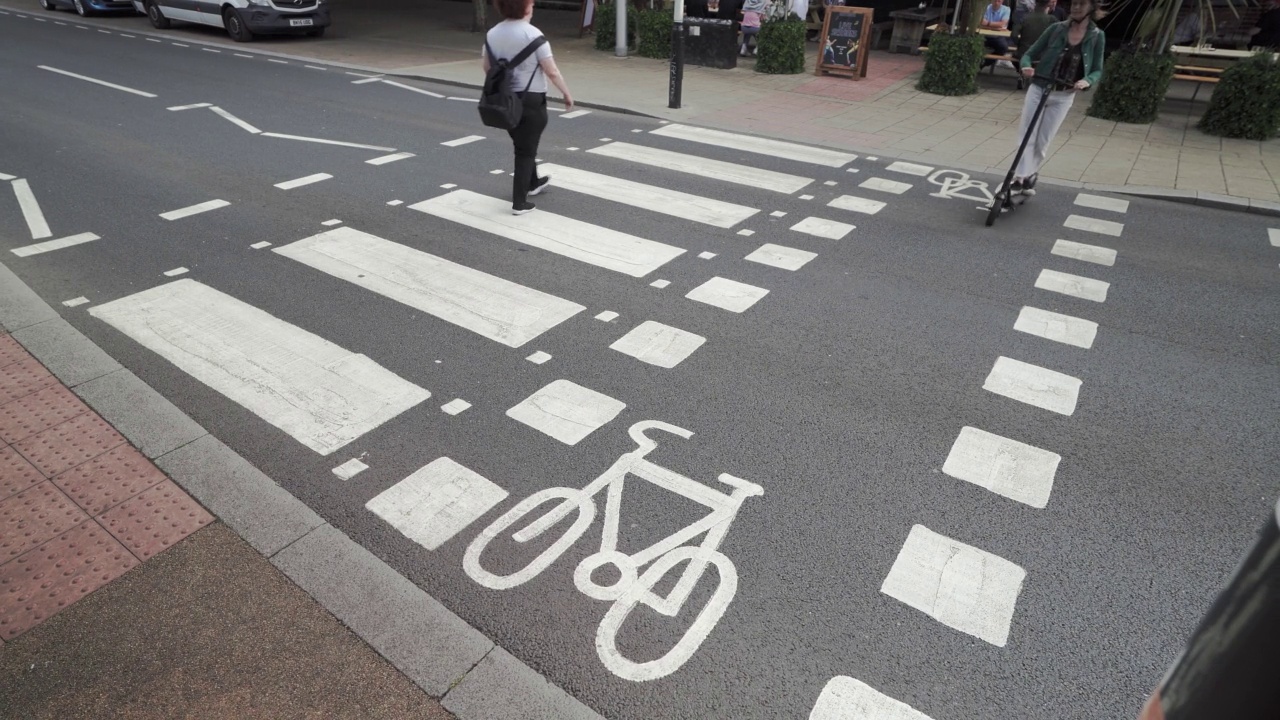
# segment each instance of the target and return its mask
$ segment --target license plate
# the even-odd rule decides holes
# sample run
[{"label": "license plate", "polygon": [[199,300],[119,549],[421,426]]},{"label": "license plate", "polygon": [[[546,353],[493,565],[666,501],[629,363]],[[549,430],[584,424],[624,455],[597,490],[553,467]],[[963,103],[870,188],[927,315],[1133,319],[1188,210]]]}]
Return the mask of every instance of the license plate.
[{"label": "license plate", "polygon": [[313,20],[308,18],[306,19],[289,19],[290,26],[296,27],[301,26],[313,26]]}]

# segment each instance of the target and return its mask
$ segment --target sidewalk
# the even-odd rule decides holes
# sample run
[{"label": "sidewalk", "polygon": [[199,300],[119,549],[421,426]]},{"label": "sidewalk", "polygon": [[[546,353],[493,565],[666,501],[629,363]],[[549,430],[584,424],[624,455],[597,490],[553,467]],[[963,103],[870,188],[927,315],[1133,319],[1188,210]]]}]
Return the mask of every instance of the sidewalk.
[{"label": "sidewalk", "polygon": [[[443,720],[453,717],[236,535],[214,518],[8,334],[0,334],[0,704],[7,718],[327,717]],[[91,396],[98,388],[92,380],[77,387]]]}]

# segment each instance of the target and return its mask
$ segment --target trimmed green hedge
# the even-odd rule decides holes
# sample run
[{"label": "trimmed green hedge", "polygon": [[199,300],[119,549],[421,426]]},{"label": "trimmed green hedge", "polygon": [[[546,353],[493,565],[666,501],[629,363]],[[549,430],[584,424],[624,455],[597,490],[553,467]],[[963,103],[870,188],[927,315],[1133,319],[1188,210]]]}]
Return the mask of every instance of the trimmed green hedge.
[{"label": "trimmed green hedge", "polygon": [[[607,51],[615,51],[616,37],[616,6],[615,2],[597,4],[593,20],[593,25],[595,36],[595,49]],[[628,32],[628,49],[634,49],[636,44],[637,14],[633,5],[628,4],[627,28]]]},{"label": "trimmed green hedge", "polygon": [[655,9],[646,9],[639,12],[637,18],[638,47],[637,54],[643,57],[666,59],[670,58],[672,48],[673,14],[671,10]]},{"label": "trimmed green hedge", "polygon": [[978,91],[977,76],[985,51],[984,41],[982,35],[952,35],[936,32],[930,38],[925,65],[916,89],[923,92],[947,96],[974,94]]},{"label": "trimmed green hedge", "polygon": [[775,74],[796,74],[803,73],[805,69],[805,43],[806,23],[794,15],[789,15],[784,18],[764,21],[757,36],[757,50],[755,70],[762,73]]},{"label": "trimmed green hedge", "polygon": [[1280,65],[1268,55],[1257,54],[1240,61],[1222,73],[1221,80],[1214,89],[1209,106],[1198,126],[1202,131],[1213,135],[1262,141],[1276,137],[1280,132]]},{"label": "trimmed green hedge", "polygon": [[1111,54],[1106,60],[1103,75],[1087,113],[1091,117],[1126,123],[1151,123],[1157,118],[1159,109],[1163,102],[1174,71],[1175,58],[1170,54],[1154,54],[1138,51],[1131,47],[1124,47]]}]

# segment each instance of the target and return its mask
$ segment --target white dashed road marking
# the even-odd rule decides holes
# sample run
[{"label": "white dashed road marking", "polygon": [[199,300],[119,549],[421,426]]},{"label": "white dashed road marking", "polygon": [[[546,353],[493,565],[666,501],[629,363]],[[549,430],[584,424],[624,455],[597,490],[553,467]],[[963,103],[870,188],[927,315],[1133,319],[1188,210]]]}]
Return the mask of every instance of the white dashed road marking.
[{"label": "white dashed road marking", "polygon": [[1105,235],[1119,237],[1122,233],[1124,225],[1117,222],[1097,219],[1076,215],[1070,215],[1064,223],[1064,227]]},{"label": "white dashed road marking", "polygon": [[414,153],[405,152],[401,152],[378,157],[365,161],[368,164],[378,166],[414,157]]},{"label": "white dashed road marking", "polygon": [[1092,321],[1027,306],[1023,306],[1014,326],[1015,330],[1070,345],[1086,349],[1091,348],[1097,334],[1098,324]]},{"label": "white dashed road marking", "polygon": [[461,399],[454,399],[441,407],[441,410],[447,414],[452,415],[456,415],[470,408],[471,404]]},{"label": "white dashed road marking", "polygon": [[1043,269],[1035,283],[1036,288],[1097,302],[1105,302],[1109,288],[1109,283],[1097,280],[1051,270]]},{"label": "white dashed road marking", "polygon": [[98,240],[98,236],[92,233],[82,233],[76,235],[12,249],[11,252],[18,257],[23,257],[50,252],[57,250]]},{"label": "white dashed road marking", "polygon": [[757,209],[675,190],[556,164],[544,164],[539,166],[541,172],[552,177],[552,189],[561,188],[721,228],[730,228],[758,213]]},{"label": "white dashed road marking", "polygon": [[837,676],[827,682],[809,716],[809,720],[932,720],[908,705],[881,693],[868,685],[852,677]]},{"label": "white dashed road marking", "polygon": [[950,476],[971,483],[995,493],[1036,508],[1044,508],[1049,500],[1056,471],[1061,459],[1061,455],[972,427],[964,427],[958,436],[943,467],[943,472]]},{"label": "white dashed road marking", "polygon": [[880,590],[950,627],[1000,647],[1006,644],[1018,597],[1026,574],[1023,568],[1001,557],[934,532],[921,525],[914,525]]},{"label": "white dashed road marking", "polygon": [[932,173],[935,169],[934,167],[906,162],[899,161],[892,163],[886,167],[886,170],[916,176],[925,177]]},{"label": "white dashed road marking", "polygon": [[650,131],[652,134],[721,147],[784,159],[835,168],[839,168],[857,159],[857,155],[839,151],[712,129],[676,124],[672,124]]},{"label": "white dashed road marking", "polygon": [[1083,193],[1079,193],[1075,199],[1074,204],[1084,207],[1120,213],[1126,213],[1129,206],[1129,200],[1119,199]]},{"label": "white dashed road marking", "polygon": [[705,337],[654,321],[645,321],[612,344],[610,348],[649,364],[668,369],[673,368],[688,357],[706,342]]},{"label": "white dashed road marking", "polygon": [[1115,250],[1098,246],[1085,244],[1059,239],[1055,243],[1051,251],[1052,254],[1106,266],[1114,266],[1118,254]]},{"label": "white dashed road marking", "polygon": [[791,230],[826,239],[840,240],[857,227],[853,225],[815,217],[808,217],[789,228]]},{"label": "white dashed road marking", "polygon": [[769,293],[766,289],[719,277],[714,277],[691,291],[684,297],[736,313],[744,312]]},{"label": "white dashed road marking", "polygon": [[597,429],[611,421],[626,407],[625,403],[567,380],[559,379],[547,385],[516,406],[507,411],[506,415],[567,445],[575,445]]},{"label": "white dashed road marking", "polygon": [[147,98],[153,98],[158,97],[154,94],[142,91],[78,74],[43,65],[38,68],[65,76],[81,80]]},{"label": "white dashed road marking", "polygon": [[442,142],[441,145],[449,147],[456,147],[468,144],[485,139],[485,136],[474,135],[470,135],[450,141]]},{"label": "white dashed road marking", "polygon": [[787,194],[797,192],[811,183],[812,179],[763,169],[752,166],[724,162],[703,157],[621,142],[614,142],[588,150],[589,153],[731,183]]},{"label": "white dashed road marking", "polygon": [[745,257],[745,260],[791,271],[797,270],[813,259],[817,257],[816,253],[769,243],[762,246]]},{"label": "white dashed road marking", "polygon": [[289,190],[330,179],[334,176],[326,173],[319,173],[275,184],[278,189]]},{"label": "white dashed road marking", "polygon": [[480,475],[447,457],[440,457],[368,501],[365,507],[414,542],[429,550],[435,550],[508,497],[507,491]]},{"label": "white dashed road marking", "polygon": [[1002,356],[998,358],[982,386],[985,390],[1031,405],[1069,416],[1074,414],[1082,381],[1074,377],[1052,370]]},{"label": "white dashed road marking", "polygon": [[837,198],[828,203],[829,207],[867,214],[875,214],[884,208],[887,204],[881,201],[866,199],[848,195],[844,195]]},{"label": "white dashed road marking", "polygon": [[171,221],[195,215],[224,207],[231,206],[230,202],[220,199],[216,199],[191,206],[159,214],[159,217]]},{"label": "white dashed road marking", "polygon": [[349,480],[358,474],[368,469],[368,466],[360,460],[354,458],[332,469],[333,474],[344,480]]},{"label": "white dashed road marking", "polygon": [[896,194],[901,194],[912,188],[911,184],[876,177],[872,177],[858,185],[863,188]]}]

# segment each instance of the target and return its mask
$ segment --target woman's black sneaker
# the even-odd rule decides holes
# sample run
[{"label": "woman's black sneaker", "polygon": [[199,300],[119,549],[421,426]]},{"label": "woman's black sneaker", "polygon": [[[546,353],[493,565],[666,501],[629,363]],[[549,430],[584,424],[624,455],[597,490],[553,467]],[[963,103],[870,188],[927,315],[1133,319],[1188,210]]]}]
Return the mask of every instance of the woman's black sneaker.
[{"label": "woman's black sneaker", "polygon": [[532,203],[527,202],[521,205],[513,205],[512,212],[513,215],[521,215],[526,214],[534,210],[536,206]]},{"label": "woman's black sneaker", "polygon": [[550,176],[545,176],[541,178],[538,178],[532,188],[528,192],[528,196],[535,196],[539,194],[549,186],[550,180]]},{"label": "woman's black sneaker", "polygon": [[1035,186],[1038,180],[1038,173],[1036,173],[1026,179],[1023,183],[1022,191],[1024,195],[1032,196],[1036,194]]}]

